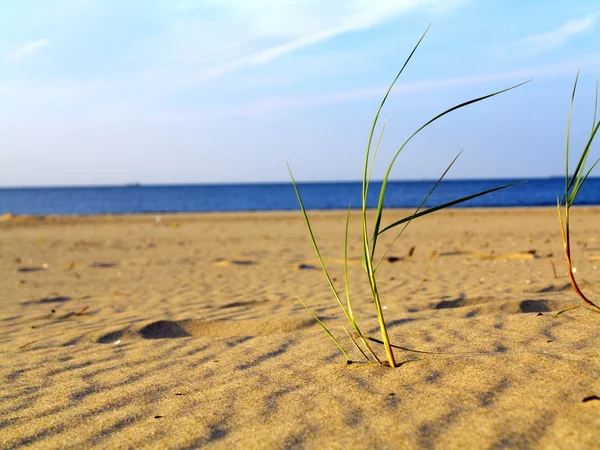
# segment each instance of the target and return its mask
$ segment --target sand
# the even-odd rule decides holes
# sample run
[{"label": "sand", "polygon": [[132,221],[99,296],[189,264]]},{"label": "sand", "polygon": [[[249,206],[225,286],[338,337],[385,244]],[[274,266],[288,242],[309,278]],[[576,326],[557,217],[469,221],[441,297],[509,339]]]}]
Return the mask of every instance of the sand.
[{"label": "sand", "polygon": [[[553,317],[554,312],[581,303],[568,282],[555,209],[447,210],[411,225],[379,268],[378,276],[392,343],[432,353],[395,352],[401,368],[359,363],[349,364],[294,297],[310,304],[358,362],[359,356],[343,332],[344,321],[319,269],[300,212],[272,213],[33,218],[4,217],[0,224],[0,448],[353,448],[597,448],[600,443],[600,316],[582,308]],[[600,299],[600,209],[572,209],[574,262],[581,285],[591,298]],[[356,213],[351,226],[350,277],[355,313],[366,335],[380,337],[360,260],[360,229]],[[315,232],[336,283],[342,288],[344,212],[313,212]],[[387,211],[385,222],[402,216],[402,211]],[[382,358],[384,349],[373,343]]]}]

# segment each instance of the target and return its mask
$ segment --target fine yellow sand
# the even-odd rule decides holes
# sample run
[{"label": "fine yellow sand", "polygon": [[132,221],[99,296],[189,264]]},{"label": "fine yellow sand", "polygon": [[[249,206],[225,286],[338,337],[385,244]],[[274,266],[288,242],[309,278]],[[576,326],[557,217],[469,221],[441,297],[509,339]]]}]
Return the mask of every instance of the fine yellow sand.
[{"label": "fine yellow sand", "polygon": [[[299,296],[313,308],[358,361],[359,356],[343,332],[344,321],[319,269],[300,213],[221,214],[71,218],[20,218],[6,215],[0,223],[0,448],[367,448],[598,448],[600,441],[600,316],[582,307],[553,318],[553,312],[581,303],[569,286],[555,209],[449,210],[412,223],[379,268],[378,276],[392,343],[434,354],[397,351],[398,369],[372,364],[348,364],[295,298]],[[592,299],[600,299],[600,209],[572,209],[574,262],[581,285]],[[377,323],[360,259],[360,229],[356,213],[351,226],[350,273],[354,310],[365,333],[379,338]],[[314,229],[337,285],[342,288],[344,212],[312,213]],[[387,211],[384,222],[403,216],[401,211]],[[383,358],[383,348],[372,344]]]}]

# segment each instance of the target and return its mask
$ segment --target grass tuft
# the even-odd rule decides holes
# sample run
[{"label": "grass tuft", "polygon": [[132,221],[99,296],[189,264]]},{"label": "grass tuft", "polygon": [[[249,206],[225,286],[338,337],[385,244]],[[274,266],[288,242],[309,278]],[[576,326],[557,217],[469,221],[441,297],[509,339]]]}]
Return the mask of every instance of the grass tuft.
[{"label": "grass tuft", "polygon": [[[368,227],[367,212],[367,198],[371,180],[371,176],[385,127],[384,123],[373,148],[380,114],[393,88],[429,30],[428,28],[415,45],[386,92],[376,112],[369,134],[364,161],[362,184],[361,226],[362,230],[362,261],[367,277],[381,332],[381,340],[365,337],[360,330],[352,310],[348,279],[347,260],[349,210],[346,219],[344,249],[344,279],[346,295],[346,304],[343,303],[325,265],[313,233],[311,225],[297,185],[288,164],[288,168],[292,182],[308,231],[309,235],[324,274],[337,302],[356,333],[357,340],[345,329],[348,336],[363,358],[370,362],[381,362],[367,342],[369,340],[383,344],[387,361],[390,367],[398,367],[392,348],[414,351],[390,343],[381,303],[376,275],[377,267],[391,246],[387,248],[379,260],[375,259],[378,239],[381,234],[398,226],[404,224],[394,242],[412,220],[516,184],[512,183],[483,191],[422,211],[423,205],[439,184],[458,157],[454,158],[428,194],[413,214],[383,227],[383,208],[388,181],[393,167],[400,153],[416,135],[443,116],[467,106],[488,99],[516,88],[528,82],[521,83],[502,90],[455,105],[432,118],[414,132],[408,138],[397,150],[388,166],[383,179],[372,228]],[[305,305],[328,335],[336,344],[346,359],[351,359],[338,341],[309,308]],[[365,350],[360,346],[361,342]]]},{"label": "grass tuft", "polygon": [[[592,302],[582,291],[578,284],[574,274],[571,255],[570,234],[570,208],[574,203],[579,192],[583,184],[600,159],[597,159],[586,171],[586,166],[591,147],[600,127],[600,121],[596,120],[597,116],[598,102],[598,79],[596,83],[594,111],[590,135],[582,152],[579,158],[573,174],[569,177],[569,153],[570,137],[571,119],[574,101],[576,93],[579,76],[578,71],[574,84],[571,96],[567,122],[566,143],[565,178],[565,191],[562,198],[557,200],[557,208],[561,233],[565,254],[570,282],[574,290],[577,294],[585,303],[596,311],[600,311],[600,306],[596,303]],[[569,308],[558,313],[557,316],[562,313],[574,308]]]}]

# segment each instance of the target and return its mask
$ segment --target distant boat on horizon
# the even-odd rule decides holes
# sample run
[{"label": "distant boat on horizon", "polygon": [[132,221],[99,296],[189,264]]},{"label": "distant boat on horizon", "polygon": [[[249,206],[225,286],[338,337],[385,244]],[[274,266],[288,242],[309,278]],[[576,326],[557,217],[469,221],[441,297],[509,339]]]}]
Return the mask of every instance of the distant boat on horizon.
[{"label": "distant boat on horizon", "polygon": [[139,182],[135,182],[131,183],[127,183],[123,186],[126,187],[140,187],[141,185],[141,183]]}]

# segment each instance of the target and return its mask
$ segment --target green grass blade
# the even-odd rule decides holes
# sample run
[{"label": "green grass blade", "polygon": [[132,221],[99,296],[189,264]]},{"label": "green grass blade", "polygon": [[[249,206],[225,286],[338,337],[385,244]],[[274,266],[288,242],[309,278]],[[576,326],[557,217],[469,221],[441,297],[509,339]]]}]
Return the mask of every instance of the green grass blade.
[{"label": "green grass blade", "polygon": [[[419,212],[425,203],[433,193],[453,165],[461,154],[463,150],[461,150],[452,161],[445,170],[417,208],[413,214],[413,216]],[[386,249],[376,265],[374,270],[378,270],[377,269],[389,251],[410,223],[412,220],[407,221],[400,231],[396,236],[392,242]]]},{"label": "green grass blade", "polygon": [[349,288],[348,267],[348,236],[349,226],[350,208],[349,204],[347,212],[345,228],[344,251],[344,280],[348,312],[351,318],[354,320],[354,318],[351,306],[350,292]]},{"label": "green grass blade", "polygon": [[[309,233],[310,238],[316,253],[323,272],[338,304],[344,313],[346,317],[362,340],[366,342],[362,333],[356,321],[350,316],[343,303],[336,288],[335,287],[327,269],[325,265],[318,246],[304,205],[290,167],[286,162],[297,198]],[[367,344],[367,347],[376,359],[377,358]]]},{"label": "green grass blade", "polygon": [[[573,188],[570,193],[568,199],[568,207],[572,204],[579,190],[584,179],[583,171],[588,157],[591,146],[594,140],[595,136],[600,128],[600,122],[598,122],[592,132],[581,155],[572,178],[571,184],[573,184]],[[584,177],[587,178],[587,175]]]},{"label": "green grass blade", "polygon": [[367,181],[367,191],[371,181],[371,177],[375,163],[376,157],[379,150],[382,139],[385,129],[387,122],[386,120],[383,125],[378,138],[373,155],[370,166]]},{"label": "green grass blade", "polygon": [[[400,346],[394,344],[390,344],[391,347],[410,352],[426,354],[445,354],[442,352],[437,352],[423,351]],[[367,339],[380,344],[384,344],[381,340],[375,338],[369,337]]]},{"label": "green grass blade", "polygon": [[305,308],[314,318],[316,322],[320,325],[325,332],[332,340],[347,360],[349,362],[351,362],[351,358],[349,356],[338,341],[323,323],[313,311],[298,297],[297,298],[298,300]]},{"label": "green grass blade", "polygon": [[390,85],[383,98],[375,115],[372,125],[368,140],[364,164],[363,185],[363,203],[366,203],[366,199],[368,191],[367,175],[370,152],[372,141],[378,121],[381,112],[393,87],[406,67],[429,30],[432,25],[429,25],[418,41],[405,61],[403,65]]},{"label": "green grass blade", "polygon": [[570,199],[570,201],[569,205],[573,204],[578,193],[581,187],[592,171],[598,163],[599,161],[600,163],[600,158],[594,162],[585,175],[581,180],[581,182],[577,185],[575,187],[572,192],[572,199]]},{"label": "green grass blade", "polygon": [[518,182],[512,183],[490,189],[474,194],[449,202],[443,204],[412,215],[404,218],[389,225],[382,229],[379,233],[380,235],[385,232],[393,228],[406,222],[422,216],[427,215],[432,213],[464,202],[490,193],[503,189],[524,183],[524,181],[520,181]]},{"label": "green grass blade", "polygon": [[386,92],[376,112],[369,135],[365,156],[362,185],[362,222],[363,244],[368,248],[364,252],[364,259],[363,263],[366,271],[368,272],[368,268],[366,263],[366,259],[369,258],[368,242],[367,215],[367,199],[370,181],[369,172],[369,159],[373,138],[380,114],[384,106],[391,91],[416,51],[432,25],[429,25],[416,44],[407,58]]},{"label": "green grass blade", "polygon": [[595,95],[593,121],[589,139],[577,165],[575,173],[573,175],[573,179],[576,180],[568,200],[568,205],[573,204],[581,186],[586,179],[593,168],[597,164],[597,160],[588,171],[585,176],[582,176],[585,165],[586,165],[592,143],[600,126],[600,122],[596,123],[597,112],[598,108],[598,80],[596,80]]},{"label": "green grass blade", "polygon": [[563,314],[567,312],[581,307],[581,305],[576,305],[578,306],[573,306],[560,311],[556,313],[553,317],[556,318]]},{"label": "green grass blade", "polygon": [[565,174],[565,195],[562,199],[566,199],[574,179],[569,182],[569,154],[570,138],[571,120],[574,101],[575,96],[580,73],[578,70],[575,80],[572,92],[569,109],[567,121],[566,144],[566,151]]},{"label": "green grass blade", "polygon": [[598,79],[596,80],[595,95],[595,99],[594,110],[592,126],[592,133],[594,128],[595,127],[597,114],[598,106],[598,93],[599,87],[598,83],[599,83]]},{"label": "green grass blade", "polygon": [[340,306],[350,321],[352,320],[343,304],[326,267],[314,235],[307,213],[291,170],[288,163],[288,168],[294,189],[307,226],[310,238],[316,253],[323,272],[332,291]]},{"label": "green grass blade", "polygon": [[348,331],[344,326],[344,330],[352,342],[359,351],[368,362],[372,362],[371,361],[366,354],[358,344],[351,334]]},{"label": "green grass blade", "polygon": [[382,183],[377,209],[375,221],[375,226],[373,232],[373,242],[371,250],[371,255],[375,255],[375,249],[378,235],[382,233],[378,232],[381,224],[385,194],[389,177],[396,160],[402,151],[411,140],[420,132],[428,126],[447,114],[470,105],[490,98],[517,88],[530,82],[532,80],[529,80],[505,89],[480,97],[459,104],[452,107],[439,114],[427,122],[414,132],[402,145],[398,150],[389,165]]}]

